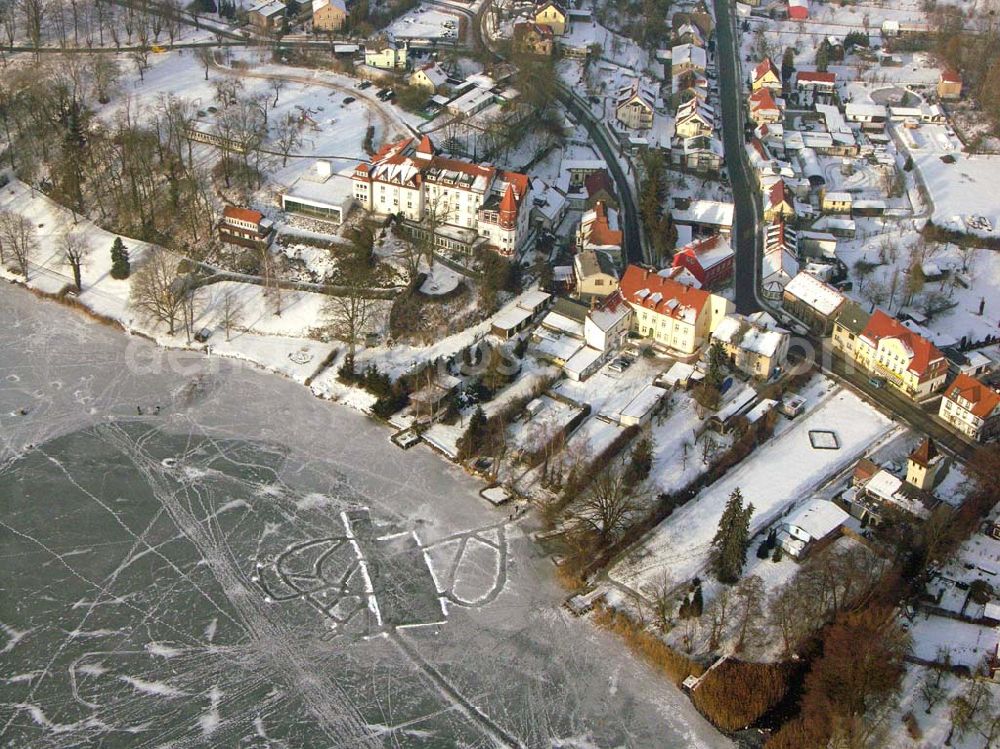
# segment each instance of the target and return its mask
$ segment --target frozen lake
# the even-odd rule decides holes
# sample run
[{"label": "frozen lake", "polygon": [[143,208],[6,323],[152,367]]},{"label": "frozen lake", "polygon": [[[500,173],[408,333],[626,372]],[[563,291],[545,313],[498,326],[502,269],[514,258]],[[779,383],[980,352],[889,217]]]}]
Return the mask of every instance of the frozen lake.
[{"label": "frozen lake", "polygon": [[15,747],[127,746],[334,747],[728,747],[671,685],[624,652],[623,643],[564,612],[551,565],[526,538],[530,520],[515,521],[477,497],[478,485],[421,446],[405,453],[390,445],[387,431],[359,414],[313,398],[302,386],[231,362],[159,349],[6,285],[0,297],[0,555],[0,745]]}]

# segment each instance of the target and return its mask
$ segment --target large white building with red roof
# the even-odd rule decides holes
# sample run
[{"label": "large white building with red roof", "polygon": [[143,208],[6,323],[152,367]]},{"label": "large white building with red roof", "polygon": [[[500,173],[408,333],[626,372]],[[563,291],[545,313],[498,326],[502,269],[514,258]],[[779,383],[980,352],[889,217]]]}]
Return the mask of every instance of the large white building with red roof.
[{"label": "large white building with red roof", "polygon": [[925,398],[940,389],[944,384],[948,369],[947,359],[932,343],[883,311],[877,309],[869,319],[864,329],[854,342],[853,357],[862,368],[885,379],[887,383],[911,398],[917,400]]},{"label": "large white building with red roof", "polygon": [[701,288],[710,288],[721,285],[732,277],[734,266],[735,253],[728,238],[721,235],[714,235],[704,238],[695,240],[682,247],[674,256],[671,264],[675,267],[683,267],[690,271],[698,281]]},{"label": "large white building with red roof", "polygon": [[657,272],[630,264],[620,282],[620,293],[633,309],[632,329],[640,335],[669,350],[682,355],[693,355],[705,344],[718,325],[733,309],[732,301],[703,290],[682,284],[668,277],[670,270]]},{"label": "large white building with red roof", "polygon": [[959,374],[953,382],[945,389],[939,409],[939,416],[958,431],[978,441],[983,441],[1000,436],[1000,393],[975,378],[965,374]]},{"label": "large white building with red roof", "polygon": [[469,250],[484,245],[505,256],[514,256],[529,236],[530,182],[526,175],[438,155],[429,137],[424,136],[420,139],[408,138],[384,146],[369,162],[358,164],[353,173],[354,197],[366,210],[379,214],[397,214],[415,225],[433,226],[437,246]]}]

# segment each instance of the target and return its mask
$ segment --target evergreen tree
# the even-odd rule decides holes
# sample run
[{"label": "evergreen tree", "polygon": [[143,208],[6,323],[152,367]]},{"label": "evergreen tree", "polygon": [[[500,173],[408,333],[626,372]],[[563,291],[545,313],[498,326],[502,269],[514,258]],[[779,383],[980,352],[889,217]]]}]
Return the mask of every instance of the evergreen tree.
[{"label": "evergreen tree", "polygon": [[706,384],[716,389],[720,388],[725,378],[725,372],[724,368],[727,357],[724,349],[719,341],[714,341],[711,346],[708,353],[708,367],[705,378]]},{"label": "evergreen tree", "polygon": [[693,618],[697,618],[701,616],[703,612],[703,598],[701,586],[700,585],[695,589],[694,593],[689,611],[690,616]]},{"label": "evergreen tree", "polygon": [[460,458],[465,459],[479,454],[484,446],[488,430],[488,420],[481,406],[477,406],[471,417],[465,432],[459,439],[457,445]]},{"label": "evergreen tree", "polygon": [[120,237],[116,237],[111,250],[111,258],[112,262],[111,273],[112,278],[120,280],[127,279],[130,274],[130,267],[129,254]]},{"label": "evergreen tree", "polygon": [[634,486],[648,477],[652,467],[653,451],[653,442],[648,436],[643,436],[637,441],[632,453],[630,462],[625,470],[625,479],[628,484]]},{"label": "evergreen tree", "polygon": [[793,47],[786,47],[782,58],[781,73],[782,80],[785,84],[789,83],[795,71],[794,57],[795,53]]},{"label": "evergreen tree", "polygon": [[746,554],[749,544],[749,522],[754,510],[752,503],[745,505],[741,492],[737,486],[730,496],[719,522],[718,530],[712,542],[712,566],[718,581],[729,584],[734,583],[739,579],[743,569]]}]

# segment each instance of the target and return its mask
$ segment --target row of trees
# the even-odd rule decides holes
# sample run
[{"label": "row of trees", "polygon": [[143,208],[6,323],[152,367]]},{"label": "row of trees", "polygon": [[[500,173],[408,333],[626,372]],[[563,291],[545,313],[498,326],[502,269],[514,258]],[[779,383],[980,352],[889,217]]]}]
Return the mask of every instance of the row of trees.
[{"label": "row of trees", "polygon": [[120,4],[102,0],[0,0],[0,27],[7,47],[24,41],[36,50],[46,44],[55,43],[64,48],[75,47],[95,47],[133,45],[148,46],[163,40],[173,43],[180,34],[182,27],[182,10],[180,0],[137,0]]}]

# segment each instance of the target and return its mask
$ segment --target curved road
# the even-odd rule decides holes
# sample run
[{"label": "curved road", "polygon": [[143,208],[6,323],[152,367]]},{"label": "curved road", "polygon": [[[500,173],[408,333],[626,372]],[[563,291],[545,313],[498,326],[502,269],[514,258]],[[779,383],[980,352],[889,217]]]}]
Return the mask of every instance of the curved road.
[{"label": "curved road", "polygon": [[[628,262],[637,263],[647,261],[639,217],[631,184],[618,159],[618,152],[610,142],[599,120],[591,113],[587,104],[580,99],[568,88],[559,81],[557,88],[560,101],[583,125],[605,161],[617,189],[620,206],[619,214],[623,233],[623,255]],[[475,46],[488,51],[497,61],[503,58],[488,45],[482,29],[486,14],[492,0],[485,0],[476,15],[476,21],[472,26]]]}]

